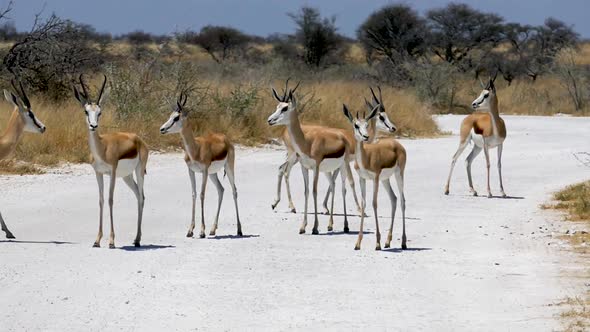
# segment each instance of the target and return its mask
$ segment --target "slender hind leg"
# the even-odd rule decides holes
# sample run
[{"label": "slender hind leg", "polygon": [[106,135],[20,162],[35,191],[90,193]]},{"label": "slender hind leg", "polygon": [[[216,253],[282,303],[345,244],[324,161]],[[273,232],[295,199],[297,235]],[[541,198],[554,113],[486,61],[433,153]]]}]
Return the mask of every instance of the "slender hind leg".
[{"label": "slender hind leg", "polygon": [[404,190],[404,177],[401,170],[397,170],[395,173],[396,181],[398,188],[398,193],[400,197],[401,208],[402,214],[402,240],[401,249],[407,249],[406,239],[407,241],[406,234],[406,213],[405,215],[406,206]]},{"label": "slender hind leg", "polygon": [[274,202],[271,206],[273,210],[274,210],[279,203],[281,198],[281,189],[283,178],[284,172],[285,174],[285,169],[287,165],[287,161],[284,162],[284,163],[280,165],[278,169],[277,180],[277,190],[276,197]]},{"label": "slender hind leg", "polygon": [[306,230],[308,210],[308,206],[309,186],[309,170],[302,165],[304,164],[301,164],[302,174],[304,182],[304,194],[305,198],[304,209],[304,219],[299,231],[299,234],[304,234]]},{"label": "slender hind leg", "polygon": [[452,161],[447,181],[445,188],[445,195],[449,195],[449,191],[450,183],[453,171],[454,168],[457,160],[460,156],[469,143],[469,139],[466,139],[462,142],[461,142],[459,146],[452,159]]},{"label": "slender hind leg", "polygon": [[102,239],[103,233],[103,218],[104,196],[104,182],[103,175],[98,173],[96,173],[96,177],[98,185],[99,193],[99,227],[97,237],[94,243],[93,247],[100,247],[101,237]]},{"label": "slender hind leg", "polygon": [[492,197],[490,185],[490,165],[489,150],[485,137],[483,139],[483,148],[486,161],[487,177],[487,186],[488,198]]},{"label": "slender hind leg", "polygon": [[130,175],[123,177],[123,180],[132,191],[135,195],[138,202],[138,225],[137,234],[134,243],[135,246],[138,247],[140,246],[141,234],[141,223],[142,203],[143,203],[141,198],[139,189],[137,184],[134,180],[132,175],[130,173]]},{"label": "slender hind leg", "polygon": [[199,237],[201,238],[205,238],[205,221],[204,206],[206,190],[206,187],[208,175],[208,170],[206,167],[202,174],[202,180],[200,197],[201,207],[201,228]]},{"label": "slender hind leg", "polygon": [[237,203],[238,196],[237,189],[235,183],[235,177],[234,172],[233,165],[226,167],[226,171],[232,190],[233,198],[235,207],[237,223],[237,235],[239,236],[243,236],[242,229],[242,227],[239,215],[238,202]]},{"label": "slender hind leg", "polygon": [[333,228],[333,218],[335,191],[335,181],[338,174],[336,171],[332,173],[332,176],[329,176],[329,173],[325,173],[328,177],[329,182],[330,180],[330,185],[326,198],[329,197],[331,191],[332,194],[331,196],[331,200],[330,217],[329,222],[327,230],[332,232]]},{"label": "slender hind leg", "polygon": [[324,214],[329,215],[331,209],[328,208],[328,201],[330,197],[331,193],[333,198],[333,195],[334,189],[332,185],[332,178],[336,178],[336,177],[339,172],[340,171],[335,171],[331,173],[329,172],[324,173],[325,176],[328,181],[329,185],[328,189],[324,198],[323,205],[323,209],[325,210],[321,213]]},{"label": "slender hind leg", "polygon": [[498,152],[498,159],[497,164],[499,177],[499,181],[501,192],[502,197],[506,197],[507,196],[505,193],[503,185],[502,172],[502,167],[501,163],[503,147],[503,144],[499,144],[497,148],[498,149],[497,154]]},{"label": "slender hind leg", "polygon": [[319,172],[320,174],[319,167],[320,162],[316,161],[316,164],[315,169],[313,175],[314,176],[313,181],[313,185],[312,189],[314,208],[314,225],[312,230],[312,234],[316,235],[319,234],[318,225],[319,227],[318,210],[317,199]]},{"label": "slender hind leg", "polygon": [[366,206],[366,181],[363,177],[359,177],[359,181],[361,192],[361,220],[359,232],[356,244],[354,249],[356,250],[360,250],[361,246],[361,242],[363,237],[363,230],[365,215],[364,211]]},{"label": "slender hind leg", "polygon": [[6,238],[10,239],[14,239],[15,238],[13,234],[10,231],[5,223],[5,222],[0,212],[0,222],[1,230],[5,232]]},{"label": "slender hind leg", "polygon": [[361,209],[358,198],[357,196],[355,183],[349,163],[345,161],[344,166],[344,170],[350,186],[352,190],[353,196],[356,206],[358,212],[360,213]]},{"label": "slender hind leg", "polygon": [[381,250],[380,240],[381,236],[379,227],[378,212],[378,198],[379,178],[379,174],[376,174],[373,184],[374,184],[373,201],[372,203],[376,226],[376,245],[375,250]]},{"label": "slender hind leg", "polygon": [[296,209],[293,202],[290,185],[290,173],[292,169],[292,168],[298,161],[297,155],[294,152],[293,155],[288,161],[284,174],[284,178],[287,194],[288,201],[289,203],[289,208],[292,213],[296,213]]},{"label": "slender hind leg", "polygon": [[189,227],[189,229],[187,233],[187,237],[193,237],[193,232],[196,225],[195,226],[196,216],[196,184],[195,173],[189,168],[188,167],[188,171],[191,184],[192,200],[192,206],[191,223]]},{"label": "slender hind leg", "polygon": [[210,174],[209,177],[215,186],[217,190],[218,194],[218,205],[215,219],[214,224],[210,232],[210,236],[215,236],[217,228],[218,228],[218,221],[222,204],[224,192],[224,189],[216,173],[212,174]]},{"label": "slender hind leg", "polygon": [[478,195],[473,185],[471,170],[472,163],[473,161],[482,150],[481,148],[476,145],[475,144],[471,152],[466,159],[465,162],[469,185],[470,193],[476,196]]},{"label": "slender hind leg", "polygon": [[386,248],[390,248],[390,246],[392,239],[392,233],[394,225],[394,221],[397,205],[397,197],[394,192],[391,186],[390,181],[391,180],[387,179],[382,181],[382,183],[390,199],[391,207],[391,221],[386,242],[384,247]]},{"label": "slender hind leg", "polygon": [[339,173],[341,173],[342,189],[343,208],[344,220],[344,230],[343,228],[344,233],[349,233],[349,226],[347,214],[346,201],[346,196],[347,192],[346,187],[346,182],[347,178],[345,172],[345,170],[344,170]]}]

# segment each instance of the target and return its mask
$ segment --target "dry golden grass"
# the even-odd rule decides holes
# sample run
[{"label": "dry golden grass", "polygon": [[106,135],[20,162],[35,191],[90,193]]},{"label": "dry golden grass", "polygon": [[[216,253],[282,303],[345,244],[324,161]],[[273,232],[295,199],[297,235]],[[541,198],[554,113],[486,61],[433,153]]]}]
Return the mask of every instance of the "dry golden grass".
[{"label": "dry golden grass", "polygon": [[[586,227],[590,225],[590,181],[586,181],[575,185],[570,186],[554,194],[555,203],[544,205],[543,208],[551,208],[561,210],[567,212],[567,219],[572,222],[581,223]],[[577,296],[568,298],[560,304],[568,308],[561,315],[564,321],[565,327],[565,331],[585,331],[590,329],[590,293],[587,291]],[[590,252],[588,245],[590,242],[590,234],[586,231],[578,231],[563,237],[569,242],[574,250],[582,256],[582,261],[586,261]],[[583,272],[581,277],[587,280],[590,276],[590,269],[586,268]]]}]

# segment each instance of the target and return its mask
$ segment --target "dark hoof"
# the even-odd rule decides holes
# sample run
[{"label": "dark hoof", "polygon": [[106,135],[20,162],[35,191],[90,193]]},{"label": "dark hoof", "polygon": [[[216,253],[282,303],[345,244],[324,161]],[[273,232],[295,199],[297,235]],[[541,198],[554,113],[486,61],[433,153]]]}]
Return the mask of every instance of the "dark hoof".
[{"label": "dark hoof", "polygon": [[92,247],[96,248],[100,248],[100,244],[101,243],[95,242]]},{"label": "dark hoof", "polygon": [[193,232],[191,232],[189,231],[186,236],[186,237],[191,238],[193,237]]},{"label": "dark hoof", "polygon": [[386,243],[384,246],[384,248],[390,248],[390,244]]},{"label": "dark hoof", "polygon": [[297,213],[295,208],[293,208],[293,210],[292,208],[290,212],[293,213]]},{"label": "dark hoof", "polygon": [[478,197],[478,193],[476,192],[472,192],[472,193],[474,197]]},{"label": "dark hoof", "polygon": [[134,246],[137,247],[141,247],[140,242],[134,242]]},{"label": "dark hoof", "polygon": [[276,208],[277,204],[272,204],[271,207],[273,211],[275,208]]},{"label": "dark hoof", "polygon": [[333,231],[333,227],[332,226],[328,226],[327,229],[327,231]]},{"label": "dark hoof", "polygon": [[306,233],[305,229],[300,229],[299,232],[299,234],[305,234]]},{"label": "dark hoof", "polygon": [[313,229],[312,232],[313,235],[318,235],[319,233],[319,231],[317,229]]},{"label": "dark hoof", "polygon": [[209,235],[211,236],[215,236],[216,234],[216,232],[215,231],[211,231]]},{"label": "dark hoof", "polygon": [[343,231],[345,232],[343,233],[349,233],[350,231],[348,227],[345,227]]},{"label": "dark hoof", "polygon": [[12,233],[8,231],[7,233],[6,231],[6,238],[9,239],[15,239],[15,237]]},{"label": "dark hoof", "polygon": [[379,245],[377,245],[375,249],[375,251],[380,251],[381,250],[381,246]]},{"label": "dark hoof", "polygon": [[203,233],[202,233],[198,236],[201,238],[205,238],[205,234]]},{"label": "dark hoof", "polygon": [[404,244],[402,244],[401,249],[403,250],[407,250],[407,246],[404,242]]},{"label": "dark hoof", "polygon": [[447,190],[443,193],[446,195],[449,195],[449,190]]},{"label": "dark hoof", "polygon": [[360,246],[355,246],[354,250],[360,250]]},{"label": "dark hoof", "polygon": [[113,244],[109,244],[109,249],[115,249],[115,245]]},{"label": "dark hoof", "polygon": [[237,236],[242,237],[243,235],[242,231],[241,230],[237,232]]},{"label": "dark hoof", "polygon": [[493,195],[492,194],[488,194],[487,197],[489,198],[493,198]]}]

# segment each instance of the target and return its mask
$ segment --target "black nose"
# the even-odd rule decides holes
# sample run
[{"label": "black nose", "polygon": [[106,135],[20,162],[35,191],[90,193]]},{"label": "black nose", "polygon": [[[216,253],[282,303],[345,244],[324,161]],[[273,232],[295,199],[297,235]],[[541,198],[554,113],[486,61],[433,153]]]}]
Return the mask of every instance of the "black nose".
[{"label": "black nose", "polygon": [[40,128],[40,132],[43,133],[46,131],[46,127],[44,126]]},{"label": "black nose", "polygon": [[473,102],[475,103],[472,103],[472,107],[475,108],[477,107],[477,103]]},{"label": "black nose", "polygon": [[164,128],[160,128],[160,132],[163,134],[164,134],[166,130]]}]

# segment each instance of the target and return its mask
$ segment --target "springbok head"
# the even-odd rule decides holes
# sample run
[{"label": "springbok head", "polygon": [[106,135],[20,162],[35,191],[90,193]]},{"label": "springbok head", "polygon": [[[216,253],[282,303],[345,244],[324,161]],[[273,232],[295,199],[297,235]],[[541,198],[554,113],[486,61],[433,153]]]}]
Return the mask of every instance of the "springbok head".
[{"label": "springbok head", "polygon": [[24,131],[28,132],[37,133],[44,133],[46,129],[45,125],[36,117],[32,111],[31,104],[21,83],[19,81],[19,87],[18,89],[13,79],[11,83],[15,93],[5,89],[4,92],[5,99],[12,104],[17,107],[19,115],[24,124]]},{"label": "springbok head", "polygon": [[82,74],[79,77],[79,81],[82,88],[82,92],[78,91],[75,85],[73,88],[75,97],[80,103],[84,109],[84,111],[89,129],[89,130],[94,131],[98,128],[98,124],[101,113],[101,107],[106,99],[106,95],[104,92],[107,81],[106,75],[103,75],[104,79],[96,102],[92,102],[90,98],[84,82]]},{"label": "springbok head", "polygon": [[289,79],[287,79],[285,84],[285,88],[281,96],[274,88],[272,88],[272,93],[274,97],[278,102],[275,112],[268,118],[268,124],[272,126],[279,125],[288,125],[291,119],[290,115],[294,112],[296,112],[296,108],[297,102],[294,94],[299,86],[300,82],[293,89],[289,89],[288,85],[289,83]]},{"label": "springbok head", "polygon": [[375,107],[379,105],[379,108],[377,120],[377,130],[393,133],[396,132],[397,128],[393,122],[389,118],[385,110],[381,89],[378,85],[377,90],[378,88],[379,97],[377,97],[373,89],[374,88],[369,87],[372,95],[372,99],[370,103],[365,97],[365,103],[369,112],[371,112]]},{"label": "springbok head", "polygon": [[478,97],[472,103],[472,108],[475,110],[481,109],[484,110],[490,110],[491,105],[490,105],[492,101],[495,101],[496,97],[496,88],[494,84],[495,80],[496,80],[497,74],[493,76],[495,77],[490,77],[487,85],[485,85],[480,79],[480,83],[483,90]]},{"label": "springbok head", "polygon": [[357,141],[366,142],[369,140],[369,121],[376,116],[379,112],[380,104],[374,106],[370,111],[367,116],[364,111],[361,115],[358,111],[355,117],[353,117],[347,106],[343,103],[343,112],[349,121],[353,126],[354,135]]},{"label": "springbok head", "polygon": [[188,116],[188,111],[185,107],[188,97],[184,92],[182,92],[177,100],[175,108],[170,115],[168,120],[160,127],[161,134],[179,133],[183,127],[183,122]]}]

